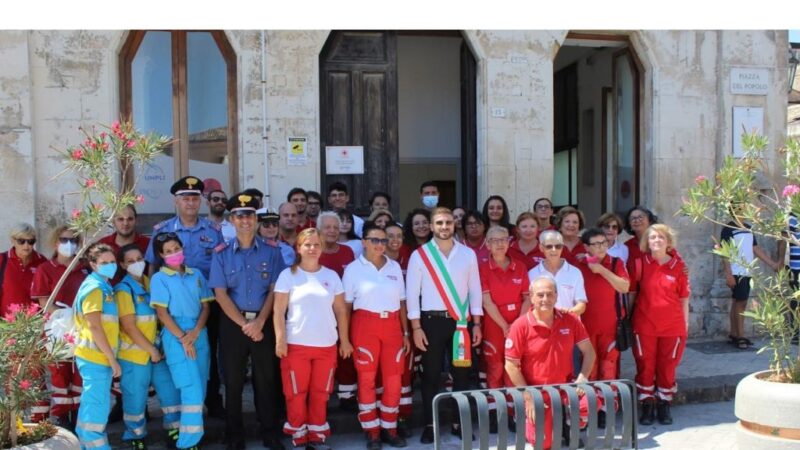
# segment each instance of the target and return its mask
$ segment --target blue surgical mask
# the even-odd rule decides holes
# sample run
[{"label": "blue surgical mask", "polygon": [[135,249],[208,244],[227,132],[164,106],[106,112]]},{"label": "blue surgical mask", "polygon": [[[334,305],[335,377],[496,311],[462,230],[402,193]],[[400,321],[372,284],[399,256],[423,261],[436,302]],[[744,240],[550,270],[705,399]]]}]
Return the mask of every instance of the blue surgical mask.
[{"label": "blue surgical mask", "polygon": [[438,199],[439,199],[438,195],[427,195],[422,197],[422,202],[425,207],[429,208],[433,208],[437,206],[438,204]]},{"label": "blue surgical mask", "polygon": [[117,263],[109,263],[107,264],[99,265],[96,272],[100,275],[107,278],[113,278],[117,271]]}]

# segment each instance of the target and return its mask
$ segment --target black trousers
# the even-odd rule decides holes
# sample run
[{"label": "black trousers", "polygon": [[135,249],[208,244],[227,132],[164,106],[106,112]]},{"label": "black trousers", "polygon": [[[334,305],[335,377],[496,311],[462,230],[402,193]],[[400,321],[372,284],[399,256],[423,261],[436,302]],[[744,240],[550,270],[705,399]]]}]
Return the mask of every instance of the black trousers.
[{"label": "black trousers", "polygon": [[[444,365],[445,357],[452,357],[451,353],[453,336],[456,328],[456,321],[451,318],[433,316],[422,310],[420,319],[422,328],[428,340],[427,350],[422,353],[421,361],[422,367],[422,395],[425,425],[433,425],[433,409],[432,405],[433,399],[441,388],[441,375]],[[472,368],[466,367],[457,367],[450,365],[450,369],[453,379],[453,391],[467,390],[469,386],[469,376]],[[458,413],[457,405],[452,401],[451,408],[451,413],[454,423],[457,423]]]},{"label": "black trousers", "polygon": [[263,327],[264,338],[258,342],[254,342],[242,332],[241,328],[223,313],[220,322],[220,360],[225,376],[226,437],[231,438],[245,437],[242,409],[242,397],[248,359],[251,359],[252,373],[252,382],[256,414],[259,420],[261,436],[266,437],[277,434],[279,417],[279,399],[275,376],[275,338],[271,319]]},{"label": "black trousers", "polygon": [[221,382],[218,358],[220,327],[220,316],[224,316],[219,306],[216,302],[210,302],[209,316],[206,325],[210,349],[210,363],[209,378],[207,384],[207,392],[205,402],[206,406],[210,408],[214,406],[214,402],[220,402],[220,397],[219,390]]}]

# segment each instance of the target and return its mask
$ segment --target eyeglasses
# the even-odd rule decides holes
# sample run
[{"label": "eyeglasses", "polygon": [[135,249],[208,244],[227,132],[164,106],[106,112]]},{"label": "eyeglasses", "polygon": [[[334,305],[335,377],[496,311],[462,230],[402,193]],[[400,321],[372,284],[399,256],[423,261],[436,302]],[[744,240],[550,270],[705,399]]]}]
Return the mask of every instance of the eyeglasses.
[{"label": "eyeglasses", "polygon": [[501,244],[506,244],[510,242],[511,242],[512,238],[511,237],[507,237],[505,238],[495,238],[489,239],[486,241],[490,244],[496,244],[494,245]]},{"label": "eyeglasses", "polygon": [[[77,237],[68,238],[66,237],[59,237],[59,242],[63,244],[70,243],[78,244],[81,238]],[[35,242],[35,238],[33,241]]]},{"label": "eyeglasses", "polygon": [[32,246],[36,243],[36,238],[28,239],[16,238],[18,239],[15,239],[17,244],[20,245],[28,244]]},{"label": "eyeglasses", "polygon": [[327,196],[330,198],[343,198],[347,196],[347,194],[343,192],[340,192],[336,193],[331,193]]},{"label": "eyeglasses", "polygon": [[606,224],[601,226],[603,227],[601,228],[605,229],[618,230],[619,228],[620,227],[616,224]]},{"label": "eyeglasses", "polygon": [[641,221],[645,219],[647,217],[644,215],[633,215],[629,217],[629,220],[632,222],[637,221]]},{"label": "eyeglasses", "polygon": [[165,232],[167,233],[162,233],[158,234],[155,238],[158,242],[165,242],[172,239],[178,239],[178,235],[174,232]]},{"label": "eyeglasses", "polygon": [[539,204],[535,206],[535,209],[541,210],[545,210],[552,209],[552,206],[548,204]]},{"label": "eyeglasses", "polygon": [[317,201],[308,201],[307,205],[310,206],[320,206],[321,203]]},{"label": "eyeglasses", "polygon": [[562,244],[544,244],[544,248],[547,250],[560,250],[565,246]]},{"label": "eyeglasses", "polygon": [[476,222],[468,222],[464,225],[467,227],[475,227],[483,225],[483,224],[484,223],[475,221]]},{"label": "eyeglasses", "polygon": [[387,245],[390,239],[386,238],[381,238],[369,237],[371,238],[366,238],[364,239],[374,245]]},{"label": "eyeglasses", "polygon": [[208,199],[212,202],[225,202],[228,200],[224,197],[218,196],[213,196]]},{"label": "eyeglasses", "polygon": [[608,244],[608,241],[606,240],[601,240],[603,241],[590,242],[588,245],[592,247],[601,247]]}]

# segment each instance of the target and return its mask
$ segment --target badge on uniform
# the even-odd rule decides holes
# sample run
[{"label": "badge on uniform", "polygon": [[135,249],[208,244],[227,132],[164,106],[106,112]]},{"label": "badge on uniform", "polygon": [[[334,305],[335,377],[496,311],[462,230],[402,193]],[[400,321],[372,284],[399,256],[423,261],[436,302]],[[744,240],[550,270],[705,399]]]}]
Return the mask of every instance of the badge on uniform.
[{"label": "badge on uniform", "polygon": [[262,272],[262,279],[268,279],[270,274],[267,272]]}]

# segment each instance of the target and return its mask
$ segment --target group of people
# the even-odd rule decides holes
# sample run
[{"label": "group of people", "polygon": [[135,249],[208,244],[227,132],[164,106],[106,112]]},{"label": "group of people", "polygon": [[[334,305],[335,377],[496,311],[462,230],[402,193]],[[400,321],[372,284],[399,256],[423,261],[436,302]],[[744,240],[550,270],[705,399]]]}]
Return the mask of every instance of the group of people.
[{"label": "group of people", "polygon": [[[228,449],[244,448],[242,395],[249,363],[260,433],[267,448],[283,449],[280,432],[290,435],[293,446],[325,450],[331,430],[326,417],[329,397],[337,386],[341,408],[355,412],[366,435],[367,448],[406,447],[415,373],[421,378],[424,422],[420,442],[433,443],[433,400],[447,371],[455,391],[470,388],[471,371],[477,371],[483,387],[496,388],[619,378],[619,352],[616,348],[617,317],[632,314],[641,424],[671,423],[670,403],[676,389],[675,374],[688,336],[688,271],[676,248],[675,233],[644,207],[634,207],[624,219],[611,212],[588,228],[581,210],[565,206],[554,215],[552,201],[541,197],[512,223],[504,198],[491,195],[481,211],[440,207],[437,184],[428,181],[420,187],[421,206],[410,211],[401,226],[390,211],[391,197],[382,191],[372,195],[367,220],[348,211],[348,186],[337,182],[328,187],[326,212],[320,194],[294,187],[276,212],[262,207],[261,193],[253,188],[231,196],[216,188],[205,192],[202,180],[188,175],[172,185],[177,215],[154,226],[152,240],[135,232],[136,210],[130,205],[114,216],[114,233],[91,245],[47,308],[73,307],[77,332],[75,359],[50,368],[51,401],[33,408],[34,421],[53,415],[60,424],[72,424],[84,448],[109,448],[105,432],[114,378],[118,376],[126,430],[122,438],[134,449],[145,448],[147,391],[152,385],[160,401],[168,446],[195,449],[203,436],[203,408],[224,413]],[[56,228],[51,244],[58,249],[50,260],[32,250],[37,238],[32,227],[23,224],[12,231],[12,248],[5,254],[2,306],[39,300],[43,307],[78,250],[82,239],[65,226]],[[535,433],[532,400],[526,397],[526,436],[532,443]],[[206,218],[198,215],[204,195],[210,212]],[[552,418],[548,408],[544,419],[548,437]],[[613,415],[613,405],[601,405],[601,427],[606,409]],[[492,431],[496,430],[496,407],[492,404]],[[452,433],[461,436],[455,413]],[[633,237],[621,243],[623,228]]]}]

